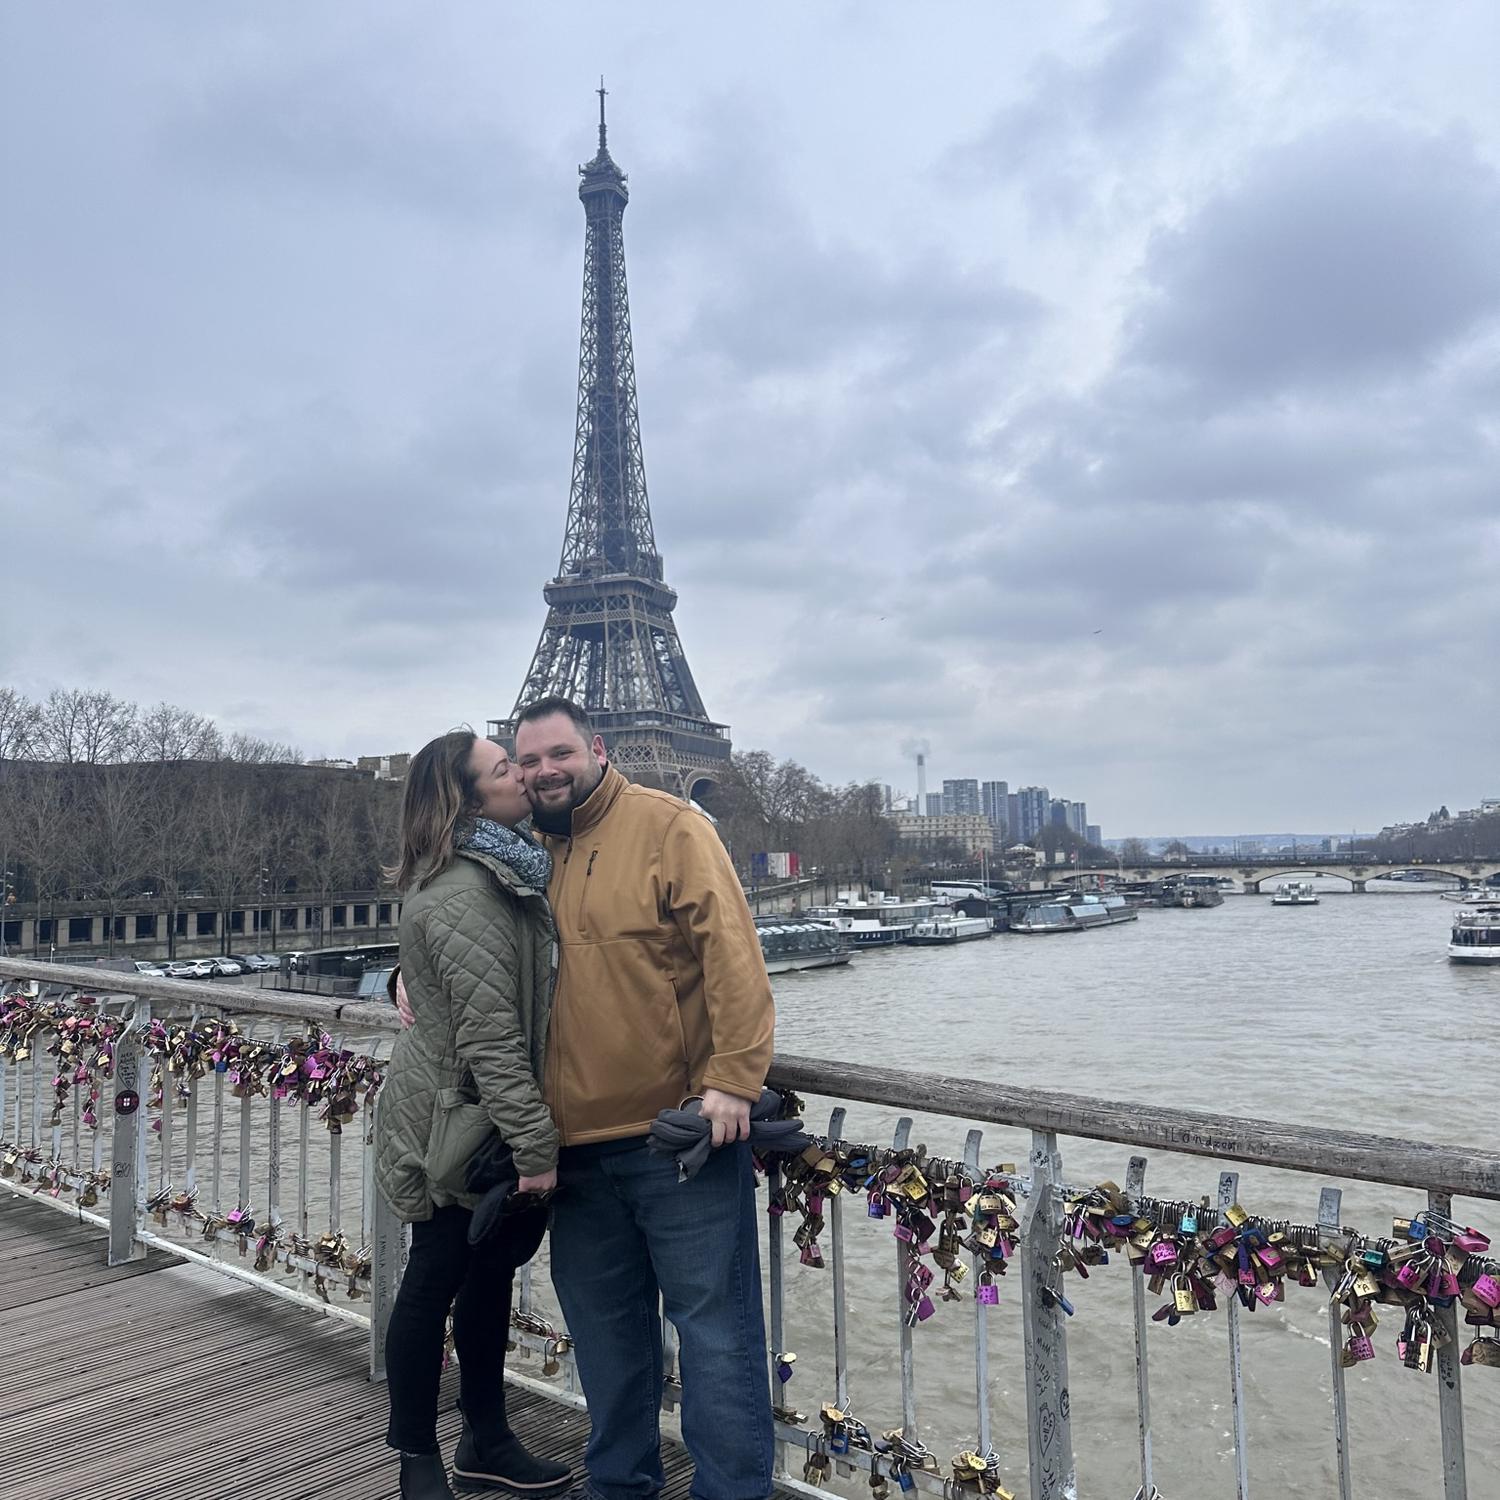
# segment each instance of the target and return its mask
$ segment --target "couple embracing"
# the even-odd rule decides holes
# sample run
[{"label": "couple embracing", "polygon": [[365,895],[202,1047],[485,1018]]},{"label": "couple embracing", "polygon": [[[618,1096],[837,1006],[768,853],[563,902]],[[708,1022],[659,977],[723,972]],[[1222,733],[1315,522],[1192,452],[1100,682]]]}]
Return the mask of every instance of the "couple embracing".
[{"label": "couple embracing", "polygon": [[[402,810],[400,963],[412,1023],[397,1041],[380,1101],[376,1172],[383,1197],[412,1228],[411,1253],[388,1331],[389,1444],[400,1452],[402,1500],[447,1500],[451,1493],[435,1430],[445,1320],[452,1307],[464,1424],[452,1471],[459,1488],[511,1495],[643,1500],[663,1489],[658,1413],[663,1379],[662,1307],[680,1335],[683,1437],[695,1464],[694,1500],[765,1500],[771,1489],[772,1439],[749,1129],[772,1055],[773,1004],[756,934],[732,865],[710,821],[680,799],[626,782],[578,706],[553,697],[531,705],[518,719],[515,756],[467,731],[442,736],[412,758]],[[592,1427],[584,1478],[525,1450],[508,1425],[503,1378],[513,1274],[535,1254],[550,1225],[552,1277],[573,1342]],[[703,1168],[682,1182],[672,1158],[646,1149],[652,1121],[697,1095],[715,1146]]]}]

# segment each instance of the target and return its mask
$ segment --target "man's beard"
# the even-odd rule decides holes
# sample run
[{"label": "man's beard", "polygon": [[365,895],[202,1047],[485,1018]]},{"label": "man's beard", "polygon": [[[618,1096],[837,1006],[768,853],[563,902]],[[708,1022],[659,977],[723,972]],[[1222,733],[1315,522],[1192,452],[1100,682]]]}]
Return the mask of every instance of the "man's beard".
[{"label": "man's beard", "polygon": [[543,832],[555,836],[568,836],[572,830],[573,811],[586,800],[598,786],[603,774],[603,768],[599,766],[597,775],[589,785],[581,788],[576,779],[570,782],[569,795],[563,803],[545,806],[532,798],[532,819],[534,826]]}]

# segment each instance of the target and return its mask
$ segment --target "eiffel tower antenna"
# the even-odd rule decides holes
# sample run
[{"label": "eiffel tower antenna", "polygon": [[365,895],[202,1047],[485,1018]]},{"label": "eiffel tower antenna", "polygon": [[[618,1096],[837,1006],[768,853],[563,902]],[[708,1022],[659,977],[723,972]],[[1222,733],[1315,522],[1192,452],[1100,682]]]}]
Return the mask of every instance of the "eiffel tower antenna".
[{"label": "eiffel tower antenna", "polygon": [[549,613],[510,719],[489,721],[491,737],[513,745],[516,719],[526,706],[542,697],[559,695],[584,705],[605,739],[612,763],[627,776],[688,798],[716,783],[731,752],[728,728],[709,719],[672,620],[677,594],[666,583],[653,532],[640,435],[623,240],[623,213],[629,198],[626,178],[607,149],[604,80],[600,77],[599,151],[579,172],[586,227],[575,446],[567,516],[558,573],[543,589]]}]

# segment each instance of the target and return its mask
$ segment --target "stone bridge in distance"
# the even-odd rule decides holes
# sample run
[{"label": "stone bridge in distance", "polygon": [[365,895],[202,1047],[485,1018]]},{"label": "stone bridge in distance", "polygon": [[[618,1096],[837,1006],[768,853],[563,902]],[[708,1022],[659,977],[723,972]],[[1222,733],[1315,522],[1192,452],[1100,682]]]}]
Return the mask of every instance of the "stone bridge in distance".
[{"label": "stone bridge in distance", "polygon": [[1050,872],[1038,869],[1031,883],[1064,882],[1087,876],[1119,876],[1122,872],[1146,879],[1194,875],[1239,876],[1243,894],[1260,895],[1263,882],[1327,875],[1347,882],[1354,893],[1365,893],[1369,880],[1396,878],[1410,873],[1443,877],[1463,889],[1480,886],[1500,872],[1500,860],[1449,861],[1428,863],[1366,861],[1324,856],[1306,860],[1283,859],[1254,863],[1228,857],[1149,866],[1138,869],[1112,864]]}]

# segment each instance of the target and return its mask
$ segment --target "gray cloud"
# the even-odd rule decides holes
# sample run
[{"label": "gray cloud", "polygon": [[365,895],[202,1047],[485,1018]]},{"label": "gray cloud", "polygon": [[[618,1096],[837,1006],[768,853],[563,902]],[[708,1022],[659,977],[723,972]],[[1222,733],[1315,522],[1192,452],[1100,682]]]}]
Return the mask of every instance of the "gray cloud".
[{"label": "gray cloud", "polygon": [[1237,824],[1362,824],[1490,794],[1496,694],[1475,661],[1500,628],[1496,402],[1500,397],[1500,130],[1484,56],[1492,18],[1276,2],[1234,23],[1198,6],[1092,7],[1008,17],[785,11],[770,28],[734,27],[668,4],[649,23],[602,5],[555,15],[455,4],[439,26],[381,2],[349,14],[273,5],[227,26],[183,5],[121,20],[30,11],[15,23],[0,129],[32,145],[4,169],[16,233],[0,241],[0,473],[9,678],[33,693],[72,682],[183,702],[317,753],[372,753],[508,709],[534,645],[561,539],[571,450],[582,229],[573,168],[593,151],[593,76],[610,73],[613,150],[632,178],[627,231],[643,429],[656,525],[694,674],[739,743],[798,757],[828,778],[913,779],[903,742],[930,741],[930,775],[995,775],[1083,797],[1109,833]]}]

